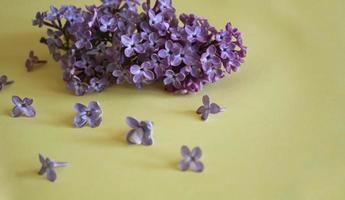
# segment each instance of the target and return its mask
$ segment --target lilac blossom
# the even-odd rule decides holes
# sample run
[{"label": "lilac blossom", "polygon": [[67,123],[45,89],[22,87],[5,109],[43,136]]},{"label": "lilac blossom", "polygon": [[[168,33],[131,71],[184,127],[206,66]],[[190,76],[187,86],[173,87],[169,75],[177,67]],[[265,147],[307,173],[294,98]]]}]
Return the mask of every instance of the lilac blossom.
[{"label": "lilac blossom", "polygon": [[154,80],[154,73],[151,71],[153,67],[152,66],[150,62],[146,62],[141,65],[142,66],[136,65],[131,66],[130,71],[133,76],[133,82],[136,83],[141,83],[145,81],[146,80],[150,81]]},{"label": "lilac blossom", "polygon": [[12,96],[12,102],[13,102],[15,106],[12,110],[11,116],[14,117],[18,117],[22,115],[32,118],[36,116],[36,112],[33,106],[32,107],[33,99],[29,98],[27,98],[21,99],[20,97],[16,96]]},{"label": "lilac blossom", "polygon": [[181,155],[183,156],[183,160],[180,161],[179,165],[179,169],[183,171],[187,171],[190,167],[194,172],[198,172],[199,173],[204,171],[204,165],[200,160],[202,156],[202,151],[200,147],[196,147],[192,149],[192,151],[186,146],[185,145],[181,147]]},{"label": "lilac blossom", "polygon": [[218,104],[214,103],[210,103],[210,100],[208,95],[204,95],[202,99],[203,105],[198,108],[196,112],[197,114],[201,115],[201,119],[205,121],[208,119],[210,113],[211,114],[216,114],[225,111],[225,109],[220,107]]},{"label": "lilac blossom", "polygon": [[[218,30],[205,19],[192,14],[184,14],[178,15],[171,0],[140,1],[136,0],[101,0],[101,5],[88,5],[84,8],[71,5],[58,7],[52,5],[48,12],[38,12],[31,23],[35,26],[48,28],[46,36],[41,38],[40,42],[48,46],[49,52],[55,61],[59,61],[63,72],[63,79],[66,83],[68,89],[78,95],[102,91],[107,87],[127,82],[138,87],[158,82],[165,86],[165,90],[178,94],[187,94],[201,91],[204,86],[217,81],[225,76],[225,72],[229,73],[238,71],[244,62],[247,54],[247,48],[244,44],[242,33],[230,23],[227,23],[224,29]],[[30,71],[38,62],[33,54],[27,62]]]},{"label": "lilac blossom", "polygon": [[1,77],[0,75],[0,92],[3,88],[4,89],[5,86],[9,85],[14,83],[14,81],[10,80],[12,81],[9,81],[7,76],[6,75],[2,75]]},{"label": "lilac blossom", "polygon": [[25,65],[27,69],[27,71],[32,71],[35,65],[40,64],[45,64],[48,62],[44,60],[40,60],[36,55],[35,57],[34,51],[30,51],[29,53],[29,57],[27,59],[25,63]]},{"label": "lilac blossom", "polygon": [[77,115],[75,116],[74,123],[75,127],[80,128],[84,127],[87,123],[88,124],[93,128],[100,126],[102,121],[102,111],[100,106],[98,102],[92,101],[91,101],[87,107],[84,105],[79,103],[75,104],[75,106],[74,107],[77,112]]},{"label": "lilac blossom", "polygon": [[127,136],[127,141],[129,144],[133,144],[140,145],[150,146],[154,144],[153,131],[153,122],[151,121],[143,121],[139,122],[139,121],[132,117],[127,117],[126,120],[127,124],[132,128],[128,133]]},{"label": "lilac blossom", "polygon": [[126,46],[126,48],[124,52],[127,57],[130,57],[135,53],[133,52],[142,53],[144,49],[143,48],[141,44],[141,40],[140,35],[136,34],[134,34],[130,37],[126,35],[121,36],[121,40],[122,44]]},{"label": "lilac blossom", "polygon": [[47,179],[52,182],[55,182],[57,178],[57,174],[55,168],[61,167],[65,167],[69,166],[69,163],[67,162],[58,162],[54,161],[47,157],[41,154],[39,154],[39,160],[41,164],[41,167],[38,173],[41,176],[46,174],[47,175]]}]

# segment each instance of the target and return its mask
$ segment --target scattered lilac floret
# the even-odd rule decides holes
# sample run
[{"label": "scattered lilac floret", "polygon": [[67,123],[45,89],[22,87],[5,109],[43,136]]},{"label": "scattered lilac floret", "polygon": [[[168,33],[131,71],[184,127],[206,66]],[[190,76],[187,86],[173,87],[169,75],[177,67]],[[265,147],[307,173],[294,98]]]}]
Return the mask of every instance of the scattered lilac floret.
[{"label": "scattered lilac floret", "polygon": [[210,103],[210,100],[208,95],[204,95],[202,99],[203,105],[198,108],[196,112],[197,114],[201,115],[201,119],[205,121],[208,119],[210,113],[211,114],[215,114],[226,111],[225,110],[225,109],[220,107],[218,104],[214,103]]},{"label": "scattered lilac floret", "polygon": [[52,182],[55,182],[57,178],[57,174],[55,168],[60,167],[66,167],[70,164],[66,162],[58,162],[54,161],[47,157],[41,154],[39,154],[39,160],[41,164],[41,167],[38,173],[40,175],[47,175],[47,179]]},{"label": "scattered lilac floret", "polygon": [[9,81],[7,76],[6,75],[2,75],[1,77],[0,75],[0,91],[4,89],[5,87],[6,86],[14,83],[14,81],[10,80],[12,81]]},{"label": "scattered lilac floret", "polygon": [[26,61],[25,64],[26,67],[29,72],[33,70],[34,66],[38,64],[44,64],[48,62],[44,60],[40,60],[36,55],[35,57],[34,51],[30,51],[29,54],[29,56]]},{"label": "scattered lilac floret", "polygon": [[199,173],[204,171],[204,165],[200,160],[200,159],[202,155],[202,151],[200,147],[196,147],[192,149],[192,152],[187,146],[183,145],[181,149],[181,155],[183,156],[183,160],[180,161],[179,165],[179,169],[183,171],[187,171],[189,168],[195,172],[199,172]]},{"label": "scattered lilac floret", "polygon": [[89,103],[89,104],[87,108],[85,105],[79,103],[75,104],[75,106],[74,107],[77,112],[77,115],[75,116],[74,123],[75,127],[80,128],[81,128],[88,124],[93,128],[100,126],[102,121],[102,111],[100,106],[98,102],[93,101]]},{"label": "scattered lilac floret", "polygon": [[32,107],[33,99],[29,98],[24,98],[23,101],[20,97],[16,96],[12,96],[12,101],[15,105],[15,106],[12,110],[11,116],[14,117],[18,117],[22,115],[32,118],[36,116],[36,112],[33,106]]},{"label": "scattered lilac floret", "polygon": [[136,118],[131,117],[127,117],[126,120],[127,123],[132,129],[128,132],[127,137],[127,141],[129,144],[133,144],[140,145],[150,146],[154,144],[153,131],[153,122],[151,121],[142,121],[140,122],[135,119]]}]

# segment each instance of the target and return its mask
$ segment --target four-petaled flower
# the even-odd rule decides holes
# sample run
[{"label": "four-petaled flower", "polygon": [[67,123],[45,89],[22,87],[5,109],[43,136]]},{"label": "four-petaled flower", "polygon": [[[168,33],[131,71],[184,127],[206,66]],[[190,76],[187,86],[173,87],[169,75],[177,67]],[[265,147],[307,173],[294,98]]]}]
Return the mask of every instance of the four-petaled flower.
[{"label": "four-petaled flower", "polygon": [[6,75],[2,75],[1,77],[0,75],[0,91],[6,86],[11,84],[15,82],[11,80],[12,81],[9,81],[7,76]]},{"label": "four-petaled flower", "polygon": [[32,71],[34,66],[34,65],[39,64],[44,64],[48,62],[44,60],[39,60],[39,58],[38,57],[34,55],[34,51],[30,51],[29,56],[26,61],[25,65],[27,69],[27,71]]},{"label": "four-petaled flower", "polygon": [[159,57],[167,59],[168,63],[171,64],[171,63],[174,59],[175,55],[180,51],[179,46],[175,44],[170,40],[169,40],[167,41],[166,41],[165,45],[165,49],[161,49],[158,53]]},{"label": "four-petaled flower", "polygon": [[167,70],[165,74],[164,84],[167,85],[172,85],[177,89],[181,88],[181,83],[185,78],[186,77],[184,73],[180,73],[182,72],[176,74],[175,72],[171,70]]},{"label": "four-petaled flower", "polygon": [[210,113],[211,114],[217,114],[217,113],[225,111],[225,109],[220,107],[218,104],[214,103],[210,103],[210,100],[208,95],[204,95],[202,99],[203,105],[198,108],[196,112],[197,112],[197,114],[201,115],[201,119],[205,121],[208,119]]},{"label": "four-petaled flower", "polygon": [[100,19],[101,27],[100,25],[100,30],[103,32],[114,31],[114,30],[116,27],[116,22],[115,18],[110,18],[110,19],[107,17],[103,17]]},{"label": "four-petaled flower", "polygon": [[181,149],[181,155],[182,155],[184,159],[180,161],[179,166],[180,170],[185,171],[186,171],[190,168],[195,172],[203,172],[204,168],[204,166],[200,159],[202,155],[202,151],[200,147],[196,147],[192,149],[192,152],[187,146],[183,145]]},{"label": "four-petaled flower", "polygon": [[127,117],[126,120],[127,124],[133,129],[129,131],[127,135],[127,141],[129,144],[133,144],[149,146],[153,145],[154,141],[153,136],[153,122],[151,121],[142,121],[140,122],[135,119],[136,118],[131,117]]},{"label": "four-petaled flower", "polygon": [[36,113],[36,112],[33,106],[32,107],[33,99],[29,98],[24,98],[23,101],[20,97],[16,96],[12,96],[12,101],[15,105],[15,106],[12,110],[11,116],[14,117],[18,117],[22,115],[26,116],[27,117],[31,117],[29,118],[35,117]]},{"label": "four-petaled flower", "polygon": [[88,107],[87,107],[84,105],[79,103],[75,104],[75,106],[74,107],[77,112],[77,114],[74,120],[74,123],[75,127],[80,128],[84,127],[87,123],[88,124],[93,128],[100,126],[100,125],[102,121],[102,111],[100,106],[98,102],[93,101],[89,103]]},{"label": "four-petaled flower", "polygon": [[41,167],[38,173],[40,175],[48,174],[47,175],[47,179],[52,182],[55,182],[57,178],[57,174],[55,170],[55,168],[60,167],[66,167],[70,164],[66,162],[56,162],[45,156],[41,154],[39,154],[39,160],[41,164]]},{"label": "four-petaled flower", "polygon": [[121,41],[122,43],[126,48],[124,52],[126,57],[130,57],[135,54],[134,53],[134,52],[141,53],[143,53],[144,49],[142,45],[141,44],[141,38],[139,34],[134,34],[130,37],[126,35],[121,36]]},{"label": "four-petaled flower", "polygon": [[137,84],[140,83],[145,82],[143,81],[147,80],[149,81],[154,80],[154,74],[151,70],[153,69],[153,67],[150,62],[144,62],[141,66],[137,65],[135,65],[131,66],[130,71],[133,76],[133,82]]}]

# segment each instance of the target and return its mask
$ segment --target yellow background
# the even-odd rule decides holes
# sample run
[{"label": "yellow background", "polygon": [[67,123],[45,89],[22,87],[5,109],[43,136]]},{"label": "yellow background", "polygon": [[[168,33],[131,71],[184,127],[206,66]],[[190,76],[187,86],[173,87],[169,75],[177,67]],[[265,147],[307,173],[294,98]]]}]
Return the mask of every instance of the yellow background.
[{"label": "yellow background", "polygon": [[[199,94],[184,96],[175,96],[162,91],[160,86],[151,86],[138,90],[129,86],[113,87],[102,93],[76,97],[65,90],[58,64],[52,61],[45,46],[37,42],[46,31],[31,26],[31,20],[37,10],[46,10],[50,4],[59,5],[63,3],[81,5],[99,2],[88,0],[82,1],[60,0],[2,0],[0,8],[0,74],[5,74],[17,81],[0,93],[0,200],[60,200],[79,199],[86,200],[131,199],[190,200],[194,199],[241,200],[345,200],[345,87],[345,38],[345,1],[341,0],[212,0],[174,0],[178,12],[194,13],[207,18],[219,29],[230,19],[244,34],[244,40],[249,48],[248,57],[240,72],[206,88]],[[124,119],[129,115],[154,121],[156,145],[152,147],[128,146],[124,140],[127,129]],[[101,103],[104,113],[104,124],[98,129],[87,128],[77,129],[71,127],[74,115],[73,105],[77,102],[86,103],[94,99]],[[205,173],[181,172],[176,168],[180,157],[180,147],[185,144],[191,147],[198,145],[204,150],[203,161],[206,166]],[[54,185],[36,173],[39,168],[38,153],[43,153],[57,160],[72,162],[71,167],[58,170],[58,180]],[[33,97],[38,114],[34,119],[21,118],[13,119],[9,117],[12,95]],[[201,103],[201,96],[208,93],[214,101],[228,108],[227,112],[212,116],[207,123],[201,121],[193,112]],[[49,64],[30,73],[25,72],[24,62],[30,48],[43,58],[49,59]]]}]

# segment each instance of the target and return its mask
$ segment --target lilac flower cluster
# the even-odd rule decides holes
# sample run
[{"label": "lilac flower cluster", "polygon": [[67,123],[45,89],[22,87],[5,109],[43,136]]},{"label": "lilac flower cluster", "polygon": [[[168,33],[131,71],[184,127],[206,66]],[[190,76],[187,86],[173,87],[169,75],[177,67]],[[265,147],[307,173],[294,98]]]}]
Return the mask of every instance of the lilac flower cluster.
[{"label": "lilac flower cluster", "polygon": [[[102,0],[102,4],[98,6],[94,5],[86,6],[86,9],[64,5],[59,8],[52,6],[49,12],[38,12],[33,22],[34,26],[40,27],[44,26],[48,27],[47,37],[41,38],[40,42],[47,45],[50,53],[56,61],[60,61],[64,73],[63,78],[67,83],[67,88],[79,96],[91,92],[100,92],[110,85],[128,83],[132,84],[139,88],[158,81],[163,83],[167,91],[183,94],[200,91],[204,85],[215,82],[224,77],[226,73],[236,72],[244,61],[247,51],[242,41],[241,32],[229,23],[224,30],[217,31],[207,20],[193,15],[182,14],[178,17],[172,4],[171,0],[157,0],[153,6],[148,0],[141,4],[139,0]],[[142,5],[143,11],[138,11]]]}]

